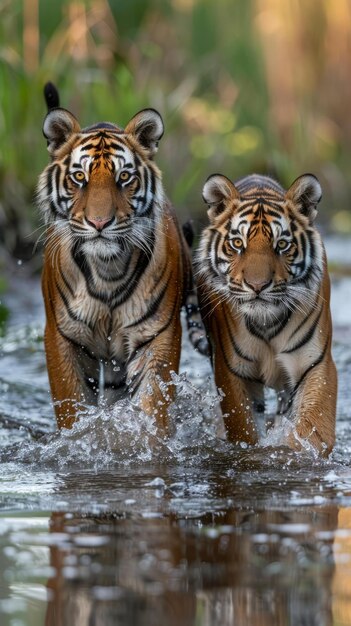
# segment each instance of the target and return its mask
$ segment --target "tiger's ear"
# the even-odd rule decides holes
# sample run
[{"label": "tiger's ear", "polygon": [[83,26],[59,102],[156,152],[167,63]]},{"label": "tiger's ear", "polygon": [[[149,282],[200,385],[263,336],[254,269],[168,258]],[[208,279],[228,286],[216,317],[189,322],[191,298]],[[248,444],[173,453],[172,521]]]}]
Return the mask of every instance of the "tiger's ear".
[{"label": "tiger's ear", "polygon": [[321,186],[317,178],[312,174],[304,174],[296,179],[292,184],[286,194],[286,198],[292,201],[301,213],[306,216],[311,224],[312,224],[317,214],[317,205],[321,199],[322,195],[322,191]]},{"label": "tiger's ear", "polygon": [[48,111],[49,111],[54,108],[56,108],[60,106],[60,100],[59,93],[55,85],[51,82],[47,82],[44,86],[44,96]]},{"label": "tiger's ear", "polygon": [[204,185],[202,197],[205,202],[209,206],[208,215],[211,222],[228,206],[228,202],[232,200],[239,200],[240,196],[238,191],[235,186],[227,177],[220,174],[214,174],[209,177]]},{"label": "tiger's ear", "polygon": [[61,108],[56,108],[49,111],[44,120],[43,129],[43,133],[48,142],[48,152],[52,155],[74,134],[80,132],[80,126],[75,116],[65,109]]},{"label": "tiger's ear", "polygon": [[155,109],[144,109],[135,115],[126,126],[125,133],[134,135],[140,144],[149,151],[150,157],[154,156],[158,148],[158,141],[162,138],[164,131],[163,121],[161,116]]}]

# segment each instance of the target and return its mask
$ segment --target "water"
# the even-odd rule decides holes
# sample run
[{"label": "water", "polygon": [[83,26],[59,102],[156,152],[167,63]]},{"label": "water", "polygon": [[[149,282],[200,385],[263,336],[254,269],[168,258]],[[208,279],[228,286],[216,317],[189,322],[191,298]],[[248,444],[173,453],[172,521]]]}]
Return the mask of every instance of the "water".
[{"label": "water", "polygon": [[[192,351],[184,337],[184,355],[174,411],[175,431],[168,443],[157,440],[153,422],[125,401],[108,410],[102,407],[90,411],[74,429],[57,434],[49,395],[42,341],[43,314],[38,280],[27,278],[23,265],[12,278],[12,289],[6,299],[13,315],[6,336],[0,340],[0,433],[0,626],[266,626],[345,626],[351,623],[351,427],[350,423],[351,319],[348,305],[351,281],[346,275],[333,279],[334,355],[340,376],[336,449],[329,460],[318,460],[309,452],[293,453],[265,438],[259,448],[233,447],[222,439],[223,429],[208,362]],[[328,241],[329,257],[336,259],[343,241]],[[351,266],[350,253],[346,244],[342,256],[343,264]]]}]

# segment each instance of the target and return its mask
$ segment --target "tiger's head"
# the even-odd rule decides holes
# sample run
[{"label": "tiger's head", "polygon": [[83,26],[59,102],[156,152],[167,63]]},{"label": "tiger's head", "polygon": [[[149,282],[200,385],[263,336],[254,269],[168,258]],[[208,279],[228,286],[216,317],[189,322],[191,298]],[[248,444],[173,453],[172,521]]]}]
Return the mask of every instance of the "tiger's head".
[{"label": "tiger's head", "polygon": [[108,258],[135,246],[147,252],[152,231],[163,201],[163,193],[160,171],[152,160],[163,132],[163,122],[158,112],[152,109],[142,110],[133,117],[124,130],[113,124],[104,122],[82,129],[73,114],[62,108],[53,108],[44,119],[43,133],[47,140],[51,161],[40,176],[37,193],[38,202],[47,224],[55,234],[79,243],[86,254]]},{"label": "tiger's head", "polygon": [[316,177],[310,174],[300,175],[286,192],[276,181],[268,177],[255,175],[245,177],[234,184],[223,175],[214,174],[206,181],[202,195],[209,208],[208,213],[210,224],[203,233],[196,259],[197,273],[200,281],[218,294],[218,300],[226,300],[238,311],[254,319],[272,321],[294,310],[303,310],[305,304],[314,302],[323,271],[323,246],[319,235],[313,224],[317,213],[316,206],[321,198],[321,187]]}]

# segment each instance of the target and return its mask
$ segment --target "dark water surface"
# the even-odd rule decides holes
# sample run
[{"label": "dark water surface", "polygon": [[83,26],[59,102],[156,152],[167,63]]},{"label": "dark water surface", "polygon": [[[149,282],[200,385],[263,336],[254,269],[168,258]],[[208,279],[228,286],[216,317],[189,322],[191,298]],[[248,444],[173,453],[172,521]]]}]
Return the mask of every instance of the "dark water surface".
[{"label": "dark water surface", "polygon": [[[185,339],[182,373],[176,380],[178,391],[174,410],[175,432],[167,444],[155,440],[154,424],[126,402],[112,409],[92,409],[71,432],[56,433],[48,389],[42,340],[43,314],[38,281],[26,277],[21,267],[6,300],[13,314],[5,337],[0,340],[0,626],[284,626],[349,626],[351,622],[351,312],[351,280],[345,276],[333,279],[334,354],[339,374],[337,445],[329,460],[320,461],[308,450],[298,454],[278,445],[280,440],[263,437],[259,448],[233,447],[221,439],[222,426],[208,362],[192,352]],[[329,256],[337,258],[344,242],[329,240]],[[343,265],[348,263],[349,245],[342,254]],[[47,433],[43,439],[35,440],[32,435]]]}]

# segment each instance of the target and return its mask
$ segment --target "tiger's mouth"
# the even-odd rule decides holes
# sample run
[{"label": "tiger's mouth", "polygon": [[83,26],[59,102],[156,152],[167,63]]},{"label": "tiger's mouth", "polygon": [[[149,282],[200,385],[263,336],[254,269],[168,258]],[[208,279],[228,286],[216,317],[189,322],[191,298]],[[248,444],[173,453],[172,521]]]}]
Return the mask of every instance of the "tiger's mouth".
[{"label": "tiger's mouth", "polygon": [[270,309],[275,310],[283,308],[285,306],[286,294],[283,290],[276,291],[272,290],[259,292],[261,293],[248,292],[244,289],[240,290],[230,288],[230,300],[236,304],[236,306],[242,309],[247,309],[251,311],[265,310],[267,311]]},{"label": "tiger's mouth", "polygon": [[131,231],[131,225],[126,226],[118,227],[111,227],[107,229],[97,230],[93,231],[82,229],[77,230],[76,228],[72,228],[74,235],[86,241],[108,241],[110,242],[123,240]]},{"label": "tiger's mouth", "polygon": [[147,257],[151,258],[153,254],[153,244],[152,235],[147,228],[143,229],[138,228],[135,224],[130,224],[120,227],[104,231],[103,230],[96,233],[86,232],[76,232],[75,236],[80,245],[87,255],[92,256],[98,254],[108,257],[117,255],[121,257],[129,256],[134,251],[143,252]]},{"label": "tiger's mouth", "polygon": [[79,243],[82,249],[89,255],[93,255],[101,253],[105,256],[120,255],[126,252],[128,247],[126,243],[122,237],[112,239],[104,237],[84,238],[84,237],[79,239]]},{"label": "tiger's mouth", "polygon": [[246,300],[236,303],[236,307],[239,312],[250,317],[254,321],[258,323],[265,319],[265,323],[270,324],[274,320],[276,321],[286,314],[286,310],[288,309],[282,300],[274,299],[276,301],[264,299],[261,297],[255,297],[250,300]]}]

